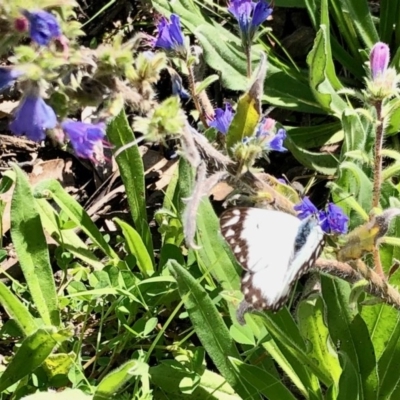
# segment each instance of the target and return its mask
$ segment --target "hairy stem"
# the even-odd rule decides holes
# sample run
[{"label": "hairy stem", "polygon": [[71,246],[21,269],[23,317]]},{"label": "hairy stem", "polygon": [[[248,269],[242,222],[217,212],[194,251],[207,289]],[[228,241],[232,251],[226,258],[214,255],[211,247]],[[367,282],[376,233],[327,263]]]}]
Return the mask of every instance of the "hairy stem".
[{"label": "hairy stem", "polygon": [[189,76],[188,74],[189,87],[196,110],[199,112],[199,117],[202,123],[206,130],[208,127],[208,125],[206,117],[203,109],[200,103],[198,94],[196,92],[196,82],[193,68],[192,66],[188,66]]},{"label": "hairy stem", "polygon": [[252,68],[251,51],[251,46],[249,45],[247,46],[246,47],[246,51],[245,49],[246,54],[247,68],[247,77],[250,78],[251,78],[252,72]]},{"label": "hairy stem", "polygon": [[384,131],[384,125],[382,115],[382,101],[376,101],[375,106],[377,115],[377,119],[376,136],[374,150],[374,165],[373,188],[373,194],[372,207],[374,208],[379,207],[379,203],[381,191],[382,175],[381,177],[382,169],[382,151]]}]

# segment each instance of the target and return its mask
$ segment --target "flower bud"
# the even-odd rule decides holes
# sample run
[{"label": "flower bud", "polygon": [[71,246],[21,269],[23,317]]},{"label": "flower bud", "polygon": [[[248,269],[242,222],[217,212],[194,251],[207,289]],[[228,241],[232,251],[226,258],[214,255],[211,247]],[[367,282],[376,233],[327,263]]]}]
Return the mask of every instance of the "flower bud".
[{"label": "flower bud", "polygon": [[370,54],[370,67],[373,81],[381,76],[385,73],[388,67],[390,59],[390,51],[388,45],[381,42],[377,42],[373,47]]}]

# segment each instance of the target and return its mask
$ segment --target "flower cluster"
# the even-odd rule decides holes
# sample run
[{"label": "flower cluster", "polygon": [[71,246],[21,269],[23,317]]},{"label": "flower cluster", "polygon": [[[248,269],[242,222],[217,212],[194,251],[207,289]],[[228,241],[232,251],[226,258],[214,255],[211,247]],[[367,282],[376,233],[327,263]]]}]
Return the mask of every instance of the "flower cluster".
[{"label": "flower cluster", "polygon": [[[258,125],[255,131],[255,135],[250,138],[244,138],[243,143],[246,144],[253,144],[261,146],[264,151],[273,151],[284,152],[288,150],[283,145],[283,143],[286,138],[286,132],[283,128],[276,131],[276,121],[270,118],[263,118]],[[209,122],[209,126],[216,129],[223,134],[227,134],[235,113],[232,107],[229,103],[225,103],[225,109],[219,108],[216,109],[214,118]]]},{"label": "flower cluster", "polygon": [[[13,119],[9,126],[11,132],[17,135],[24,135],[32,141],[41,141],[45,139],[47,130],[54,130],[58,124],[56,114],[52,107],[47,104],[41,96],[39,82],[28,81],[25,85],[24,94],[13,114]],[[105,136],[105,127],[104,123],[92,124],[67,120],[61,123],[61,127],[68,138],[77,155],[83,158],[88,158],[95,161],[101,157],[103,141]],[[22,10],[22,17],[17,18],[14,25],[17,30],[21,32],[29,31],[29,35],[32,41],[41,46],[48,46],[52,40],[60,38],[62,34],[60,26],[55,16],[48,12],[41,10],[30,11]],[[15,68],[5,67],[0,67],[0,91],[10,87],[14,82],[24,74]]]},{"label": "flower cluster", "polygon": [[294,210],[298,211],[298,216],[300,219],[304,219],[311,215],[317,215],[319,220],[320,225],[322,229],[325,233],[331,234],[343,234],[347,233],[348,228],[348,224],[349,218],[343,213],[342,209],[333,203],[328,203],[328,204],[325,210],[318,210],[314,204],[310,201],[308,197],[305,197],[300,203],[294,206]]},{"label": "flower cluster", "polygon": [[246,48],[251,45],[258,27],[272,14],[272,9],[266,0],[259,0],[255,2],[252,0],[231,0],[228,6],[228,11],[237,19],[242,40],[242,42]]}]

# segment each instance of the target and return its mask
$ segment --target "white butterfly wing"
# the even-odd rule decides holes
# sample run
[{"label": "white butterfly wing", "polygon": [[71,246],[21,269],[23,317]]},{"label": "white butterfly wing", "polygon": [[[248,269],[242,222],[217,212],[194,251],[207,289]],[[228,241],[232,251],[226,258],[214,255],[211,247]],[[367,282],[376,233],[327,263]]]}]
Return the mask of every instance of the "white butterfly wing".
[{"label": "white butterfly wing", "polygon": [[266,210],[254,208],[234,208],[225,212],[221,217],[221,232],[231,247],[241,265],[248,271],[242,279],[242,288],[246,301],[251,304],[254,308],[278,310],[286,301],[294,280],[309,267],[309,262],[314,262],[322,247],[323,233],[319,226],[314,226],[304,239],[305,242],[298,252],[295,252],[295,244],[302,222],[298,218],[280,211]]}]

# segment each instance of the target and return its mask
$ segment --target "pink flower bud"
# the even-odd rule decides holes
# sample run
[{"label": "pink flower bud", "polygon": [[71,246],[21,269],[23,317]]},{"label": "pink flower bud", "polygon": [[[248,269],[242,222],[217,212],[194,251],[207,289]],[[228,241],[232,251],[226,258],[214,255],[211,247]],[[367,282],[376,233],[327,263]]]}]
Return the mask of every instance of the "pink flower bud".
[{"label": "pink flower bud", "polygon": [[370,54],[370,67],[372,75],[372,79],[374,80],[380,76],[384,74],[388,67],[390,59],[390,51],[388,45],[381,42],[377,42],[373,47]]},{"label": "pink flower bud", "polygon": [[16,30],[17,31],[22,33],[27,31],[28,29],[28,20],[24,17],[19,17],[14,20],[14,27]]}]

